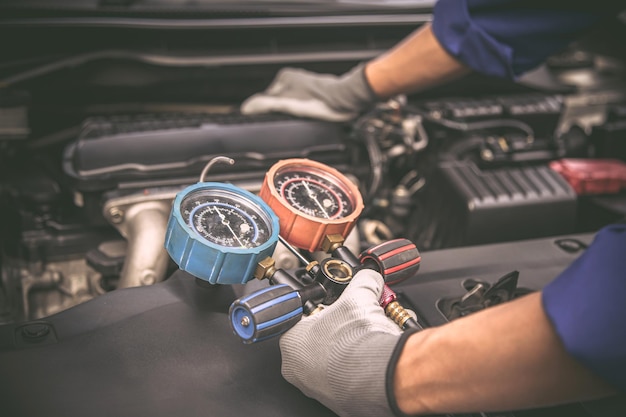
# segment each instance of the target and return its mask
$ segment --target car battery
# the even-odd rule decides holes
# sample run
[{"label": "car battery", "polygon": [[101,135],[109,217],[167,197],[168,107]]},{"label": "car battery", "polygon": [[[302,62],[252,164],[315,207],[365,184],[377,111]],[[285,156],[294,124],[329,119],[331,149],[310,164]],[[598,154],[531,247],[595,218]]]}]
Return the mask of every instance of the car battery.
[{"label": "car battery", "polygon": [[546,165],[482,170],[474,163],[469,161],[447,161],[439,164],[436,182],[431,189],[431,194],[438,194],[444,215],[438,226],[438,233],[444,240],[446,245],[454,246],[479,244],[518,240],[541,236],[551,236],[564,233],[570,233],[575,229],[577,209],[577,195],[570,185],[559,175]]}]

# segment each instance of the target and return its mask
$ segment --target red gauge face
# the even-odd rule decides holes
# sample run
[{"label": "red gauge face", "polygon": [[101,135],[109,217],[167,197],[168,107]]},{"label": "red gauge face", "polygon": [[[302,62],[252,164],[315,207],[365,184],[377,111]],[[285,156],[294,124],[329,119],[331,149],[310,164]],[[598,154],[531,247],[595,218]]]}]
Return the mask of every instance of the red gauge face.
[{"label": "red gauge face", "polygon": [[281,236],[294,246],[311,251],[319,250],[321,243],[325,236],[338,233],[345,238],[352,229],[363,208],[362,198],[356,185],[335,169],[319,162],[306,159],[290,159],[277,162],[267,173],[259,195],[274,211],[279,218]]},{"label": "red gauge face", "polygon": [[301,213],[317,218],[331,220],[345,218],[354,211],[354,198],[341,182],[328,173],[311,167],[289,166],[277,172],[274,178],[274,185],[279,194],[289,206]]}]

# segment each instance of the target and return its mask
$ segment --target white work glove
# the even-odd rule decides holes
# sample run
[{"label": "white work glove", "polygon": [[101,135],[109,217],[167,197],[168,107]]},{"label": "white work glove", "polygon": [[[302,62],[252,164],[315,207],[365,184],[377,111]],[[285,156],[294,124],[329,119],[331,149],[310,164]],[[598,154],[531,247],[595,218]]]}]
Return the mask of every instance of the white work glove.
[{"label": "white work glove", "polygon": [[279,112],[301,117],[306,117],[329,121],[348,121],[357,118],[359,114],[373,106],[379,100],[369,85],[364,72],[365,64],[360,64],[344,75],[338,76],[331,74],[320,74],[296,68],[285,68],[280,70],[268,88],[263,92],[253,95],[243,102],[240,109],[243,114],[254,114],[274,112]]},{"label": "white work glove", "polygon": [[282,357],[282,374],[286,380],[297,387],[306,395],[317,400],[341,416],[378,417],[393,416],[392,407],[397,410],[393,396],[392,377],[398,355],[406,339],[397,325],[387,317],[379,304],[384,282],[380,274],[372,270],[365,269],[358,272],[338,300],[321,311],[304,318],[280,338],[280,346]]}]

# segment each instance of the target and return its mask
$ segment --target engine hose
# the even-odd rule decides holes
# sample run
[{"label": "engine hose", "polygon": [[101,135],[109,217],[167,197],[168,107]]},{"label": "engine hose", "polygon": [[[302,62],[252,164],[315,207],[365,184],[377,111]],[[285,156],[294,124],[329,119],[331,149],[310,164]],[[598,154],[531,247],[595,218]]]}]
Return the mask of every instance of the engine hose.
[{"label": "engine hose", "polygon": [[379,189],[382,182],[383,172],[383,155],[378,145],[375,134],[376,130],[374,126],[370,123],[368,123],[371,119],[370,117],[366,116],[357,122],[354,130],[361,136],[364,141],[370,163],[371,171],[371,177],[369,186],[365,198],[365,206],[367,207],[369,202],[374,198]]},{"label": "engine hose", "polygon": [[407,106],[406,109],[411,112],[421,115],[425,119],[431,122],[453,130],[464,131],[464,132],[473,131],[506,127],[513,128],[523,131],[530,138],[534,138],[534,131],[531,126],[521,121],[512,119],[499,119],[465,123],[442,118],[435,117],[412,106]]}]

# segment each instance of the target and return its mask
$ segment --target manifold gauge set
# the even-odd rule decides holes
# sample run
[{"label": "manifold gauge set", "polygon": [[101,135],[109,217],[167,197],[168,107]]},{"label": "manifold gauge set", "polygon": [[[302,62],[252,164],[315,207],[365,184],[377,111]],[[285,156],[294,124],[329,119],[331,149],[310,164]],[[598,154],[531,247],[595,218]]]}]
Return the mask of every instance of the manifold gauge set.
[{"label": "manifold gauge set", "polygon": [[[233,302],[229,313],[233,332],[246,343],[252,343],[278,335],[287,330],[305,315],[314,312],[319,304],[329,304],[337,299],[358,268],[368,267],[378,270],[388,282],[396,282],[417,272],[420,260],[419,253],[413,244],[403,239],[387,242],[359,257],[351,253],[342,243],[354,227],[364,207],[358,187],[338,170],[319,162],[307,159],[288,159],[277,162],[267,172],[258,196],[231,184],[204,181],[208,171],[214,163],[235,163],[231,158],[218,157],[211,160],[201,173],[199,182],[180,191],[174,199],[165,238],[165,247],[179,268],[210,284],[244,284],[253,278],[269,280],[269,286]],[[272,255],[279,241],[296,256],[306,269],[306,276],[299,276],[275,267]],[[322,251],[329,253],[328,258],[318,262],[307,259],[300,251]],[[403,316],[397,323],[403,328],[412,321]],[[384,271],[389,271],[389,281]]]}]

